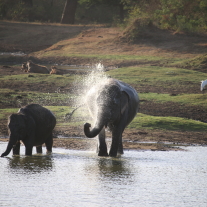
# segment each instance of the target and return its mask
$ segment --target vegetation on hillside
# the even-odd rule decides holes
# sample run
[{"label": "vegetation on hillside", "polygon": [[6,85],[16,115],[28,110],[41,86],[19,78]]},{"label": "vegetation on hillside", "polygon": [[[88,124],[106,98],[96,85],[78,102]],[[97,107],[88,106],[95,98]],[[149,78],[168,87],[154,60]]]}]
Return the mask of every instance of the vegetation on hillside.
[{"label": "vegetation on hillside", "polygon": [[[207,0],[196,0],[192,1],[188,0],[143,0],[139,1],[131,0],[117,0],[113,1],[105,0],[77,0],[78,6],[75,15],[75,23],[108,23],[112,24],[121,22],[123,24],[128,26],[136,21],[136,19],[142,19],[141,24],[139,20],[139,25],[143,26],[152,23],[158,27],[164,29],[169,29],[177,31],[192,32],[205,32],[207,28]],[[36,1],[28,0],[0,0],[0,19],[22,21],[54,22],[60,22],[66,0],[34,0]]]}]

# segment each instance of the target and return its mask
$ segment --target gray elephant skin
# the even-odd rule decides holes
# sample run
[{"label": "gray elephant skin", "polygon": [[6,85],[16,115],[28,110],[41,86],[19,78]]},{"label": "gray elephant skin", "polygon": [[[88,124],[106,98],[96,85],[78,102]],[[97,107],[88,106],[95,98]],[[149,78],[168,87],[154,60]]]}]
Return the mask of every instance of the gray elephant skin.
[{"label": "gray elephant skin", "polygon": [[36,146],[37,153],[42,153],[42,144],[46,144],[47,153],[52,152],[53,141],[52,132],[56,124],[56,119],[51,111],[37,104],[31,104],[21,108],[20,108],[18,112],[11,115],[8,120],[9,141],[7,147],[6,151],[0,156],[2,157],[7,156],[13,148],[13,155],[19,155],[20,151],[20,141],[22,141],[25,146],[25,155],[32,155],[33,146]]},{"label": "gray elephant skin", "polygon": [[138,111],[139,105],[139,98],[136,90],[129,85],[125,83],[115,79],[110,78],[104,83],[96,85],[89,90],[86,101],[91,115],[95,121],[94,127],[90,131],[91,124],[87,123],[84,124],[84,133],[88,138],[92,138],[98,135],[99,140],[98,155],[101,156],[108,156],[107,147],[105,140],[105,126],[111,131],[112,135],[112,142],[111,147],[109,152],[109,156],[116,157],[118,153],[123,154],[122,134],[127,125],[131,122],[136,115]]}]

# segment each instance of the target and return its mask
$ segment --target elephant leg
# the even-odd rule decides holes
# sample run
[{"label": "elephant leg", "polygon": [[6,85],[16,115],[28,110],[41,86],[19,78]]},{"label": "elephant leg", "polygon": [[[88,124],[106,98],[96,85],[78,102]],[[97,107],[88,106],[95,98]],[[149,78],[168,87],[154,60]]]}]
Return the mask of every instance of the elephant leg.
[{"label": "elephant leg", "polygon": [[36,146],[36,152],[42,154],[42,145],[38,145],[40,146]]},{"label": "elephant leg", "polygon": [[28,128],[29,133],[27,137],[23,140],[21,141],[24,143],[25,147],[25,155],[27,156],[31,156],[32,154],[32,152],[35,140],[35,132],[33,128],[32,129]]},{"label": "elephant leg", "polygon": [[124,132],[122,132],[120,137],[119,138],[118,152],[120,154],[124,154],[123,149],[122,137],[122,133]]},{"label": "elephant leg", "polygon": [[111,147],[109,152],[109,156],[114,157],[118,156],[117,155],[119,144],[119,137],[123,134],[119,133],[122,132],[116,127],[117,128],[113,129],[112,134],[112,142]]},{"label": "elephant leg", "polygon": [[128,95],[124,92],[122,92],[121,105],[121,120],[122,118],[119,129],[121,130],[121,133],[119,133],[119,137],[118,152],[120,154],[124,154],[123,150],[122,135],[125,128],[127,124],[128,112],[129,108],[127,107],[129,107],[128,103],[129,99],[128,101]]},{"label": "elephant leg", "polygon": [[103,128],[99,134],[98,136],[99,140],[98,152],[98,156],[108,156],[107,150],[107,146],[105,140],[105,127],[103,127]]},{"label": "elephant leg", "polygon": [[120,152],[118,153],[123,154],[123,149],[122,138],[122,134],[127,124],[127,118],[128,110],[127,108],[122,116],[121,115],[120,121],[113,130],[112,133],[112,142],[109,154],[109,156],[114,157],[118,156],[117,155],[117,152]]},{"label": "elephant leg", "polygon": [[46,147],[47,151],[47,154],[51,153],[52,151],[53,142],[52,133],[48,136],[48,137],[46,141],[45,142]]},{"label": "elephant leg", "polygon": [[26,147],[25,154],[25,155],[30,156],[32,155],[32,152],[33,146],[29,145],[30,146],[24,146]]},{"label": "elephant leg", "polygon": [[19,142],[18,141],[13,149],[13,155],[19,155],[20,153],[20,144],[22,143]]}]

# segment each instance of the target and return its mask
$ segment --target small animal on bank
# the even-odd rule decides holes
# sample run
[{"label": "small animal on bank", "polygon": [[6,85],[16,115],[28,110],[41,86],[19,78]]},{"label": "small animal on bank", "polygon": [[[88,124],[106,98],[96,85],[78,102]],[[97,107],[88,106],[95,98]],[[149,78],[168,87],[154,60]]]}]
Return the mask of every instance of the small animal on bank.
[{"label": "small animal on bank", "polygon": [[206,80],[202,80],[201,83],[201,91],[205,90],[205,88],[207,84],[207,78]]},{"label": "small animal on bank", "polygon": [[28,70],[27,66],[27,62],[23,62],[22,65],[21,70],[25,72],[29,71]]},{"label": "small animal on bank", "polygon": [[13,114],[9,116],[8,123],[9,136],[9,140],[6,151],[2,153],[1,157],[7,156],[13,148],[13,155],[19,155],[20,151],[20,140],[25,146],[25,155],[32,155],[33,146],[36,146],[37,153],[42,153],[42,144],[45,143],[46,147],[48,153],[52,152],[53,141],[52,132],[56,124],[56,119],[51,111],[37,104],[31,104],[21,108],[20,108],[18,112]]},{"label": "small animal on bank", "polygon": [[27,60],[26,66],[28,70],[27,71],[27,72],[32,73],[38,73],[49,74],[49,72],[50,72],[46,66],[39,65],[34,63],[30,60],[28,62]]},{"label": "small animal on bank", "polygon": [[63,72],[58,69],[54,66],[51,66],[51,69],[50,74],[52,74],[63,75]]},{"label": "small animal on bank", "polygon": [[91,124],[87,123],[84,126],[84,133],[88,138],[92,138],[98,135],[99,143],[98,156],[108,156],[107,147],[105,140],[105,126],[112,132],[112,142],[111,147],[109,152],[109,156],[116,157],[118,153],[123,154],[122,134],[127,125],[131,122],[136,115],[138,111],[139,103],[139,98],[136,90],[129,85],[121,81],[110,78],[103,83],[98,84],[92,87],[88,92],[86,102],[88,106],[90,113],[95,121],[94,127],[90,130]]}]

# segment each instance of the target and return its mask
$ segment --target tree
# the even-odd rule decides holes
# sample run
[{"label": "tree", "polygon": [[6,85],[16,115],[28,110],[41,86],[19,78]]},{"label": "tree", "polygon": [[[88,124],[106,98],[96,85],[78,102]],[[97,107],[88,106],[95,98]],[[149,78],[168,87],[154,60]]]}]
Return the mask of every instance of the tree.
[{"label": "tree", "polygon": [[119,16],[121,23],[124,19],[124,15],[125,11],[124,10],[124,6],[125,2],[122,0],[112,0],[114,1],[108,0],[102,0],[99,2],[103,2],[101,3],[106,4],[110,6],[118,6],[119,8]]},{"label": "tree", "polygon": [[31,7],[33,6],[33,0],[22,0],[22,1],[26,6]]},{"label": "tree", "polygon": [[61,20],[62,25],[63,24],[74,24],[75,20],[75,14],[78,2],[78,0],[66,0],[65,6],[63,12]]},{"label": "tree", "polygon": [[104,4],[110,6],[115,6],[119,7],[119,15],[120,21],[123,21],[124,19],[124,14],[125,12],[124,7],[126,3],[125,1],[127,0],[79,0],[79,3],[87,3],[89,5],[99,5]]}]

